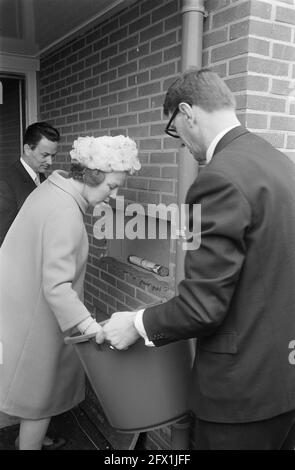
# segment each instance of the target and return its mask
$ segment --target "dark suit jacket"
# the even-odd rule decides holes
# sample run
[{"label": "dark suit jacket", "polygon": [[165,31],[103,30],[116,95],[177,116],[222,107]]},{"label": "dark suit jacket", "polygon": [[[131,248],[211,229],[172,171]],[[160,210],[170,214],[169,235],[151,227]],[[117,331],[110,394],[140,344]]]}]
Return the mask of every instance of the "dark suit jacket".
[{"label": "dark suit jacket", "polygon": [[295,366],[288,362],[290,340],[295,340],[295,166],[289,159],[262,139],[250,133],[241,126],[226,133],[217,146],[213,159],[202,171],[187,193],[187,203],[202,205],[202,238],[200,249],[187,252],[185,262],[185,279],[179,284],[179,295],[165,303],[145,310],[143,320],[149,339],[155,342],[157,346],[184,338],[197,337],[197,348],[193,376],[192,408],[198,417],[207,421],[224,422],[246,422],[267,419],[295,408]]},{"label": "dark suit jacket", "polygon": [[[1,245],[6,234],[25,200],[28,196],[36,187],[36,185],[20,161],[20,159],[11,165],[1,176],[0,185],[0,245]],[[44,181],[45,177],[44,175],[40,173],[40,182]]]}]

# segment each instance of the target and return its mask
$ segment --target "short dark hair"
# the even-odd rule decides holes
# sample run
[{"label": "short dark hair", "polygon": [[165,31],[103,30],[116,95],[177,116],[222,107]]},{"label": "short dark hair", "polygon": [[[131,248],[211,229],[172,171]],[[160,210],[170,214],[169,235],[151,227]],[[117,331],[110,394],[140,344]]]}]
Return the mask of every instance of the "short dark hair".
[{"label": "short dark hair", "polygon": [[105,177],[105,172],[95,169],[90,169],[78,163],[73,162],[67,177],[81,182],[91,187],[96,187],[100,185],[104,181]]},{"label": "short dark hair", "polygon": [[163,107],[164,113],[167,116],[175,110],[181,102],[186,102],[191,106],[196,105],[208,112],[210,112],[225,108],[235,108],[235,98],[223,80],[215,73],[209,69],[201,69],[191,68],[178,77],[170,86],[167,91]]},{"label": "short dark hair", "polygon": [[43,121],[41,122],[36,122],[28,126],[25,132],[23,141],[23,145],[28,144],[33,150],[37,146],[41,139],[44,137],[51,141],[55,142],[59,142],[60,138],[59,131],[48,123]]}]

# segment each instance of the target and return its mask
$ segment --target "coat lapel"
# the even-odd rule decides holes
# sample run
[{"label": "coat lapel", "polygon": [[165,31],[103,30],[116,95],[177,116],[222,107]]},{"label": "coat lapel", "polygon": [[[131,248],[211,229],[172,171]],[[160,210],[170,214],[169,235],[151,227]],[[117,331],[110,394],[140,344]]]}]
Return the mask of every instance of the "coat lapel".
[{"label": "coat lapel", "polygon": [[36,186],[34,181],[33,181],[31,177],[26,170],[20,161],[21,160],[17,160],[13,165],[20,176],[21,177],[20,180],[26,187],[30,187],[32,191]]},{"label": "coat lapel", "polygon": [[47,179],[45,175],[43,174],[45,173],[39,173],[40,182],[42,183],[43,182]]},{"label": "coat lapel", "polygon": [[[36,185],[34,181],[33,181],[31,177],[22,164],[20,160],[17,160],[13,165],[17,170],[19,174],[21,174],[22,179],[25,184],[28,185],[32,186],[33,190],[36,186]],[[39,175],[40,181],[41,183],[45,181],[46,179],[46,175],[45,177],[44,173],[38,173]]]}]

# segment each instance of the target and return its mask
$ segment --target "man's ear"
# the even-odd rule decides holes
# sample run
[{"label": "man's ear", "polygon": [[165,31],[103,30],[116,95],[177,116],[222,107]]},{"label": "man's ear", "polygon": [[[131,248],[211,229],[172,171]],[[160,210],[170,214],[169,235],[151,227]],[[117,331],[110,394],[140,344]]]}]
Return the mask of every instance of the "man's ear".
[{"label": "man's ear", "polygon": [[181,113],[182,112],[184,114],[186,119],[191,120],[193,118],[193,114],[191,106],[187,103],[185,102],[181,102],[178,107]]},{"label": "man's ear", "polygon": [[29,156],[32,149],[31,148],[28,144],[25,144],[24,147],[24,151],[25,155]]}]

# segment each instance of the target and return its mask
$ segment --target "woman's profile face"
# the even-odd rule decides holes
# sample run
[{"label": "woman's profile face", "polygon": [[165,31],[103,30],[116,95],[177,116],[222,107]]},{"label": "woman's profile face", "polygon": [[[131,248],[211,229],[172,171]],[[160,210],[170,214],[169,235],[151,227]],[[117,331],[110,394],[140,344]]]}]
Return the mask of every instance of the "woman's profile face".
[{"label": "woman's profile face", "polygon": [[126,177],[126,172],[117,172],[113,171],[115,172],[106,173],[104,181],[100,185],[95,187],[85,186],[84,195],[90,206],[94,206],[102,202],[108,202],[110,198],[115,198],[117,194],[118,189],[124,184]]}]

